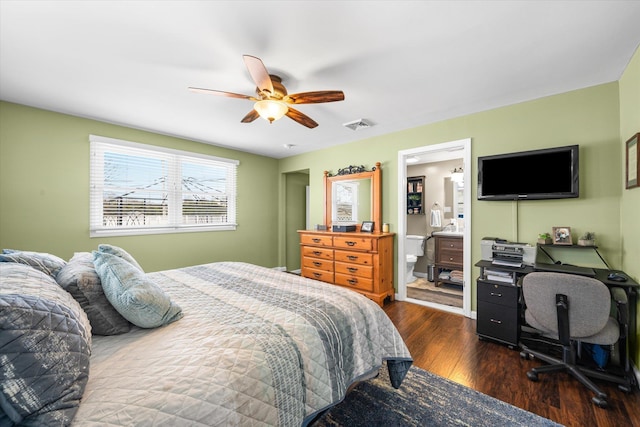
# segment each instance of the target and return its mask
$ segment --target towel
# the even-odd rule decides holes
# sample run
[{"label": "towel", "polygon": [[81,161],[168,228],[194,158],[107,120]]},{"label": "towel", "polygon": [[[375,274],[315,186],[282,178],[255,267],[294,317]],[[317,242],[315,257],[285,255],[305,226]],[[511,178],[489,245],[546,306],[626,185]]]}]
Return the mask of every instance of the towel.
[{"label": "towel", "polygon": [[441,227],[441,211],[438,209],[431,209],[430,216],[430,223],[431,227]]}]

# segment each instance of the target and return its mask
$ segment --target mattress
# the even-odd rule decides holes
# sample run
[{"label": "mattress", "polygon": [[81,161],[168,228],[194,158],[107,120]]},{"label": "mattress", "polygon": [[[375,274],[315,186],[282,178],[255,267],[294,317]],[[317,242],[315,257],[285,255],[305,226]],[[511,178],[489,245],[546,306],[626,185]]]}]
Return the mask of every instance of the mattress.
[{"label": "mattress", "polygon": [[89,379],[72,426],[193,426],[266,425],[299,426],[308,424],[320,413],[343,400],[350,385],[376,372],[387,361],[393,385],[399,387],[411,363],[410,353],[394,325],[377,304],[352,291],[295,275],[245,263],[221,262],[147,274],[183,309],[184,317],[178,321],[156,329],[133,328],[131,332],[122,335],[93,337]]}]

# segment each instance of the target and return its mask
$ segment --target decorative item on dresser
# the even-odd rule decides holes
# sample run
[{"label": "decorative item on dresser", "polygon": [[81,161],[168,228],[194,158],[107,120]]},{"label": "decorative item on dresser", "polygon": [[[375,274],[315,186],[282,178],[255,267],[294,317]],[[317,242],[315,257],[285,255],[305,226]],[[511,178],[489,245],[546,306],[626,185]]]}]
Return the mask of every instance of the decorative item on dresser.
[{"label": "decorative item on dresser", "polygon": [[[334,176],[325,171],[324,176],[325,196],[324,217],[327,230],[338,230],[342,227],[355,226],[355,231],[349,232],[299,230],[301,245],[301,264],[302,276],[349,288],[366,296],[382,306],[386,298],[394,299],[394,233],[381,232],[381,170],[379,162],[371,171],[367,171],[364,166],[343,168]],[[351,197],[341,197],[340,192],[346,192]]]}]

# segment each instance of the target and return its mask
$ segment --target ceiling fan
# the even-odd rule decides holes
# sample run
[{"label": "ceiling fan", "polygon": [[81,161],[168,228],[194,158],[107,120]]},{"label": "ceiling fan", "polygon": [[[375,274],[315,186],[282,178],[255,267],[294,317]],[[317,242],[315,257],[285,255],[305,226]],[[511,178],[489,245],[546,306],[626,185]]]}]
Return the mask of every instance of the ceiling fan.
[{"label": "ceiling fan", "polygon": [[331,102],[344,100],[344,93],[340,91],[321,91],[305,92],[289,95],[282,82],[281,77],[269,73],[260,58],[248,55],[243,55],[243,59],[251,77],[256,84],[256,96],[247,95],[202,88],[191,87],[187,88],[193,92],[244,99],[255,101],[254,108],[240,122],[245,123],[251,123],[260,116],[272,123],[285,115],[295,121],[309,128],[314,128],[319,125],[314,120],[290,106],[296,104],[307,104]]}]

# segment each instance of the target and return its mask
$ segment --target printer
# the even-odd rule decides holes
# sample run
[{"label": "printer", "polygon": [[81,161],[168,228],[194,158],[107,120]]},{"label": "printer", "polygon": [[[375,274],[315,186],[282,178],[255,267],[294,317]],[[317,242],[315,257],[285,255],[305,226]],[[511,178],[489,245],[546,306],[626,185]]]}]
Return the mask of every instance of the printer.
[{"label": "printer", "polygon": [[490,261],[495,265],[500,265],[514,267],[521,267],[524,265],[534,265],[536,257],[536,248],[526,243],[508,242],[503,239],[484,237],[481,242],[481,255],[483,260]]}]

